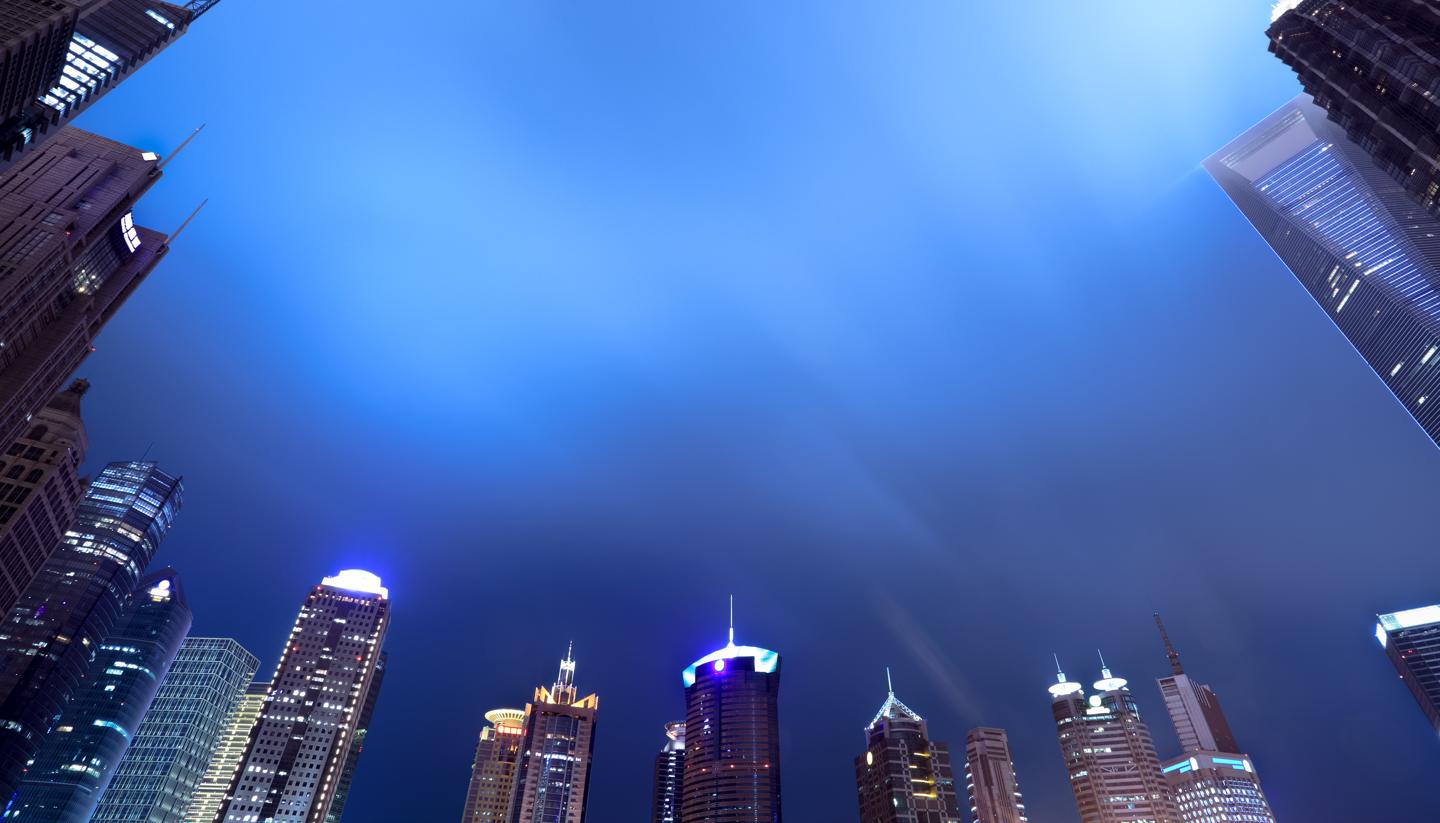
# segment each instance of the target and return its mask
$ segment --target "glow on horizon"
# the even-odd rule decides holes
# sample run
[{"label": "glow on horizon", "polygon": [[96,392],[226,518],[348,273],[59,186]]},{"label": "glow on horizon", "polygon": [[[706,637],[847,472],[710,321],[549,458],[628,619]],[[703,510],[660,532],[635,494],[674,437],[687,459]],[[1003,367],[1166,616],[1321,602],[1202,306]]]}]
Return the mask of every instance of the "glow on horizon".
[{"label": "glow on horizon", "polygon": [[323,578],[321,584],[360,593],[377,594],[383,598],[388,599],[388,589],[381,585],[381,578],[373,573],[359,569],[349,569],[341,571],[336,575]]}]

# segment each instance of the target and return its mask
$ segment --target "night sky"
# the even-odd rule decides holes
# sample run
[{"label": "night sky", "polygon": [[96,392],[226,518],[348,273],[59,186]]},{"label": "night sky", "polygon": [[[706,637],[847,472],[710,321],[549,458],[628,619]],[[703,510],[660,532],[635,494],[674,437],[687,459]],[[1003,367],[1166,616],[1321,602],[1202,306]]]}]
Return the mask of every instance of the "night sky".
[{"label": "night sky", "polygon": [[91,468],[148,453],[187,481],[187,506],[158,560],[180,568],[200,635],[236,636],[271,669],[307,587],[343,567],[371,568],[392,590],[391,665],[345,823],[458,820],[482,712],[524,703],[574,639],[580,688],[602,696],[588,823],[639,823],[649,815],[650,772],[665,722],[682,716],[681,668],[724,642],[727,594],[735,593],[738,639],[782,652],[783,784],[791,823],[856,820],[852,762],[893,667],[898,694],[956,749],[974,724],[1008,728],[1033,822],[1077,820],[1049,715],[1052,651],[1083,682],[1098,678],[1097,646],[1135,691],[1164,757],[1179,753],[1153,680],[1169,671],[1149,615],[1160,608],[1190,672],[1217,689],[1282,821],[1436,820],[1440,747],[1371,635],[1375,614],[1440,601],[1434,518],[1440,454],[1200,168],[1198,161],[1298,92],[1293,75],[1266,53],[1264,0],[980,3],[976,0],[670,2],[225,0],[185,37],[82,117],[79,125],[160,152],[209,123],[136,211],[140,223],[169,231],[205,196],[211,203],[105,333],[85,367]]}]

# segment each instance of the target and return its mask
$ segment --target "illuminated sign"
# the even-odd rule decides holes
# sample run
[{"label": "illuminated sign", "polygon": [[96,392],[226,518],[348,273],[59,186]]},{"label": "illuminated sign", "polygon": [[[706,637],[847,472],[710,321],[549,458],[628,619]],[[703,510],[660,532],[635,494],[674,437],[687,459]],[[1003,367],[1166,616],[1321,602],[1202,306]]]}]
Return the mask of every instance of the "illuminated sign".
[{"label": "illuminated sign", "polygon": [[133,213],[127,212],[122,218],[120,223],[122,234],[129,252],[133,253],[141,246],[141,241],[134,224]]}]

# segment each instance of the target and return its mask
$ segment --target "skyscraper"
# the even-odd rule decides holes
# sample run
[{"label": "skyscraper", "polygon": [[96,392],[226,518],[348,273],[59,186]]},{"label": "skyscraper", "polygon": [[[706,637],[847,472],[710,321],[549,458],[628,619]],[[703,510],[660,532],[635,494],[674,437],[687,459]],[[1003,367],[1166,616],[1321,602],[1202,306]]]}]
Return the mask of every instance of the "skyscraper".
[{"label": "skyscraper", "polygon": [[1028,823],[1022,795],[1019,788],[1007,734],[1002,728],[973,728],[967,735],[966,779],[971,813],[974,823]]},{"label": "skyscraper", "polygon": [[511,802],[510,823],[583,823],[588,794],[599,699],[594,693],[580,699],[574,682],[576,669],[572,648],[561,663],[557,679],[551,688],[536,687],[533,702],[526,705],[523,737],[520,745],[514,794]]},{"label": "skyscraper", "polygon": [[0,463],[4,478],[0,480],[0,613],[8,612],[57,545],[72,522],[84,491],[78,472],[88,445],[80,413],[80,400],[90,384],[79,379],[36,414],[27,433],[13,443]]},{"label": "skyscraper", "polygon": [[1123,678],[1114,677],[1102,659],[1102,678],[1093,685],[1097,693],[1087,699],[1080,683],[1069,682],[1061,671],[1057,683],[1049,688],[1058,739],[1082,823],[1180,823],[1181,818],[1162,770],[1148,727],[1140,718],[1138,707]]},{"label": "skyscraper", "polygon": [[261,716],[250,735],[241,764],[221,806],[218,823],[323,823],[330,812],[343,774],[353,768],[351,742],[360,726],[375,680],[389,619],[388,591],[373,573],[352,569],[324,579],[310,591],[301,607],[277,667]]},{"label": "skyscraper", "polygon": [[343,766],[335,784],[334,797],[324,819],[325,823],[339,823],[343,814],[368,735],[388,664],[388,652],[381,650],[375,665],[375,670],[357,721],[355,731],[350,739]]},{"label": "skyscraper", "polygon": [[185,639],[98,805],[91,823],[186,823],[185,813],[206,769],[226,724],[260,662],[233,638],[192,638]]},{"label": "skyscraper", "polygon": [[128,597],[135,591],[140,576],[171,527],[181,504],[182,482],[160,470],[155,463],[135,461],[111,463],[90,483],[74,522],[38,574],[0,624],[0,802],[8,803],[20,782],[25,767],[84,678],[87,666],[116,626]]},{"label": "skyscraper", "polygon": [[1384,172],[1432,213],[1440,213],[1440,79],[1440,44],[1433,35],[1440,29],[1440,3],[1435,0],[1291,0],[1276,6],[1277,15],[1267,33],[1271,51],[1296,72],[1304,90],[1343,128],[1350,141],[1363,149]]},{"label": "skyscraper", "polygon": [[139,588],[130,598],[118,627],[102,642],[83,683],[40,748],[5,816],[20,823],[87,823],[135,735],[193,620],[175,572],[169,568],[141,580]]},{"label": "skyscraper", "polygon": [[1440,223],[1379,168],[1310,102],[1299,96],[1205,160],[1207,170],[1394,395],[1435,442],[1440,443],[1440,324]]},{"label": "skyscraper", "polygon": [[760,647],[735,645],[733,619],[726,646],[695,661],[681,673],[686,695],[686,755],[681,811],[682,823],[778,823],[782,820],[778,708],[780,677],[780,654]]},{"label": "skyscraper", "polygon": [[223,803],[225,795],[240,767],[251,732],[259,719],[271,684],[267,680],[248,684],[228,715],[212,749],[208,765],[192,796],[183,818],[188,823],[213,823]]},{"label": "skyscraper", "polygon": [[945,744],[930,740],[926,722],[896,697],[891,684],[886,699],[866,729],[866,751],[854,760],[861,823],[964,823],[954,781],[950,752]]},{"label": "skyscraper", "polygon": [[1195,682],[1185,672],[1158,612],[1154,618],[1172,668],[1172,676],[1159,679],[1158,683],[1184,754],[1161,764],[1184,823],[1275,823],[1250,757],[1241,752],[1216,695],[1208,686]]},{"label": "skyscraper", "polygon": [[488,711],[484,717],[489,724],[480,733],[475,755],[461,823],[508,823],[517,765],[521,744],[524,737],[524,723],[526,714],[523,710],[502,708]]},{"label": "skyscraper", "polygon": [[1415,699],[1434,730],[1440,734],[1440,605],[1432,605],[1379,616],[1375,635],[1398,674]]},{"label": "skyscraper", "polygon": [[685,723],[678,721],[665,724],[666,741],[655,761],[652,806],[652,823],[677,823],[681,820],[680,807],[683,791],[685,748]]}]

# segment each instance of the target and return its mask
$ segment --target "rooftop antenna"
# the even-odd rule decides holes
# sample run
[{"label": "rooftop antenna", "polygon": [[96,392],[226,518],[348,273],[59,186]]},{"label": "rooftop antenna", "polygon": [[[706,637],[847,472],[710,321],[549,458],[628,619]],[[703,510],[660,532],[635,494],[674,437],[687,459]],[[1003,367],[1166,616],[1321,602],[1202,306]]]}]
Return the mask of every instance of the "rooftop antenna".
[{"label": "rooftop antenna", "polygon": [[1053,654],[1057,670],[1057,682],[1062,683],[1066,683],[1066,677],[1064,673],[1059,660],[1058,659],[1058,653]]},{"label": "rooftop antenna", "polygon": [[729,645],[733,646],[735,633],[734,628],[734,597],[732,593],[729,598]]},{"label": "rooftop antenna", "polygon": [[175,240],[179,235],[199,213],[208,202],[208,197],[202,201],[182,223],[178,228],[167,237],[164,243],[167,246]]},{"label": "rooftop antenna", "polygon": [[1178,676],[1184,674],[1178,653],[1174,648],[1172,644],[1160,614],[1155,611],[1154,619],[1162,639],[1166,651],[1166,655],[1170,662],[1174,675]]},{"label": "rooftop antenna", "polygon": [[886,670],[887,686],[890,696],[894,697],[893,681],[891,675],[891,670],[887,665]]},{"label": "rooftop antenna", "polygon": [[1101,666],[1102,676],[1107,679],[1111,678],[1112,675],[1103,657],[1103,652],[1097,648],[1097,654],[1099,657]]},{"label": "rooftop antenna", "polygon": [[162,169],[183,149],[202,131],[206,124],[202,123],[173,150],[170,154],[157,164],[156,169]]}]

